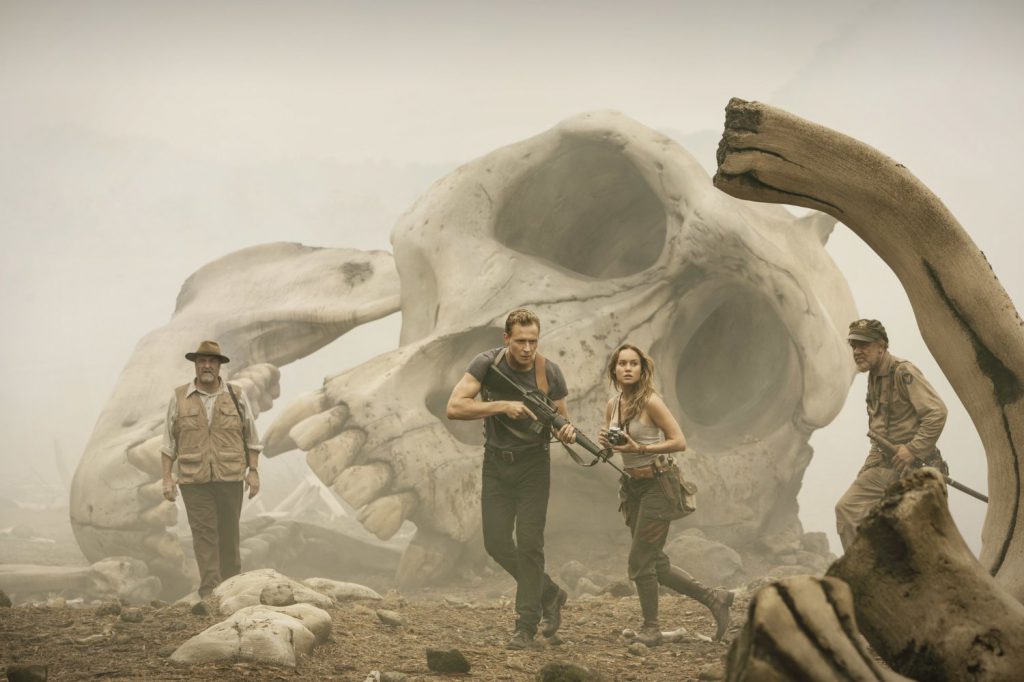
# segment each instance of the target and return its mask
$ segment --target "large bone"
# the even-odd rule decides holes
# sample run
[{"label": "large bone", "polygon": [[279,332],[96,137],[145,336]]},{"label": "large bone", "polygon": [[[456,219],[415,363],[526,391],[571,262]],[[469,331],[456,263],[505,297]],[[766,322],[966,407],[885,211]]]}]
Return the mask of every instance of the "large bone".
[{"label": "large bone", "polygon": [[734,196],[755,201],[798,205],[828,212],[853,229],[892,269],[907,292],[924,339],[978,429],[987,456],[990,503],[982,532],[981,563],[1019,600],[1024,599],[1024,528],[1021,523],[1021,457],[1024,453],[1024,330],[1017,312],[982,253],[944,205],[902,165],[857,140],[763,104],[734,99],[727,106],[725,130],[719,149],[715,186]]},{"label": "large bone", "polygon": [[1016,679],[1024,667],[1024,606],[996,582],[973,556],[949,515],[946,489],[938,470],[925,468],[899,481],[859,527],[858,535],[843,557],[830,567],[828,574],[846,581],[855,595],[856,613],[864,635],[879,654],[897,670],[915,679],[978,680]]},{"label": "large bone", "polygon": [[859,636],[850,588],[842,581],[832,578],[820,579],[804,576],[785,579],[769,585],[757,592],[750,604],[748,619],[729,651],[726,676],[727,682],[767,682],[797,680],[828,682],[839,680],[898,682],[907,679],[881,666],[873,659]]},{"label": "large bone", "polygon": [[55,594],[61,594],[69,598],[98,599],[121,599],[131,602],[145,602],[153,599],[160,593],[161,583],[157,577],[149,575],[146,564],[139,560],[127,557],[113,557],[97,562],[91,566],[75,567],[11,564],[0,565],[0,588],[12,595],[18,601],[24,601],[34,598],[43,598]]}]

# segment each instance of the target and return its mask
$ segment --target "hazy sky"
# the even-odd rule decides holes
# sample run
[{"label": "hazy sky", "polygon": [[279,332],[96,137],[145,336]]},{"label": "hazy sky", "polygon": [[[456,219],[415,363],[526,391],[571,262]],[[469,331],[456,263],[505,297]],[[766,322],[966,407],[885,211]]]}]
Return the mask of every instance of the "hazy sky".
[{"label": "hazy sky", "polygon": [[[687,2],[12,2],[0,0],[0,278],[7,322],[0,346],[4,383],[0,413],[0,479],[16,480],[31,471],[52,477],[54,441],[69,460],[77,457],[132,347],[142,335],[168,321],[180,283],[204,263],[248,245],[283,240],[326,246],[387,249],[391,224],[425,187],[456,165],[550,127],[567,116],[591,109],[617,109],[651,127],[686,133],[721,130],[724,106],[732,95],[772,103],[868,142],[906,165],[944,200],[980,245],[1018,306],[1024,294],[1019,255],[1024,252],[1015,203],[1022,151],[1024,13],[1014,2]],[[958,479],[985,490],[984,458],[970,422],[923,345],[904,294],[883,263],[842,227],[828,247],[850,282],[861,313],[887,322],[896,353],[919,364],[950,403],[952,414],[942,443]],[[832,506],[864,460],[863,380],[860,376],[838,421],[812,440],[817,452],[800,499],[806,529],[833,532]],[[397,341],[397,319],[386,320],[284,375],[285,396],[319,386],[320,378]],[[951,493],[954,515],[976,548],[984,506]],[[699,159],[710,169],[713,150],[704,149]]]}]

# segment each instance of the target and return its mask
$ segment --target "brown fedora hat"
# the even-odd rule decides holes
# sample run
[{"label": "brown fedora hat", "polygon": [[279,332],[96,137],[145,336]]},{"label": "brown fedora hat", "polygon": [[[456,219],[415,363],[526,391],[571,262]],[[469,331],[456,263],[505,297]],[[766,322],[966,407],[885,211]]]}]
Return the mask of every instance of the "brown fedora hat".
[{"label": "brown fedora hat", "polygon": [[199,345],[198,350],[186,354],[185,358],[190,361],[195,361],[196,357],[202,355],[216,357],[223,363],[229,363],[229,358],[223,355],[217,342],[209,340],[204,340]]}]

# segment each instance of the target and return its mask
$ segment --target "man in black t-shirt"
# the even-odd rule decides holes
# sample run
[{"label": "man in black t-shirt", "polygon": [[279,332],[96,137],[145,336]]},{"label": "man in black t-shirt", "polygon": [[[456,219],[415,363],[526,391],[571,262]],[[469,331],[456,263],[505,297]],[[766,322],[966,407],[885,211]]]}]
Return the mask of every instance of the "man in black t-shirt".
[{"label": "man in black t-shirt", "polygon": [[[549,427],[535,428],[536,415],[506,386],[487,380],[492,364],[526,388],[537,389],[546,394],[558,413],[568,418],[566,405],[567,387],[560,368],[537,353],[541,322],[531,310],[519,309],[509,314],[504,328],[504,346],[477,355],[453,390],[447,406],[447,418],[461,420],[484,419],[485,445],[482,481],[482,528],[485,548],[489,555],[516,579],[516,633],[507,646],[513,650],[529,647],[539,627],[545,637],[553,636],[561,623],[561,609],[568,595],[544,571],[544,532],[550,487]],[[575,428],[567,422],[555,435],[561,442],[575,442]],[[475,400],[482,393],[483,401]]]}]

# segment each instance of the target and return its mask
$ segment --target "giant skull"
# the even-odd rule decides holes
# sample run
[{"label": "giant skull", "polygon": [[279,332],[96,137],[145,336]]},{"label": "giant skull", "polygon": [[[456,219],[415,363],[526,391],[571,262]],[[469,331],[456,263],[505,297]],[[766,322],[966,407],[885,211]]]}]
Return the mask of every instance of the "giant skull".
[{"label": "giant skull", "polygon": [[[450,422],[443,415],[448,394],[476,353],[499,344],[506,312],[521,305],[536,310],[542,321],[541,351],[561,366],[570,385],[569,412],[584,431],[596,432],[609,391],[603,369],[610,351],[625,340],[649,349],[657,364],[659,388],[688,437],[682,468],[701,488],[701,509],[686,522],[735,547],[774,537],[773,548],[796,544],[799,538],[796,495],[812,451],[806,442],[813,430],[829,423],[843,404],[853,372],[840,329],[855,313],[850,293],[823,246],[834,222],[821,214],[798,219],[780,207],[739,202],[716,190],[695,160],[673,141],[617,113],[577,116],[536,137],[498,150],[437,181],[398,222],[391,237],[401,286],[402,335],[399,348],[326,380],[322,388],[294,402],[264,434],[268,456],[301,448],[316,475],[355,508],[364,526],[386,539],[408,519],[418,528],[398,570],[405,583],[445,572],[477,543],[482,434],[479,422]],[[91,511],[112,486],[158,501],[152,466],[156,444],[151,437],[143,466],[139,443],[156,433],[162,414],[150,407],[145,432],[121,414],[134,409],[124,398],[154,390],[158,409],[188,368],[146,377],[140,361],[173,356],[200,337],[228,333],[258,379],[248,382],[265,405],[277,378],[254,362],[284,363],[314,350],[347,329],[387,312],[395,306],[386,256],[349,253],[270,257],[263,266],[230,263],[241,284],[287,278],[287,293],[272,295],[259,288],[220,311],[210,288],[190,280],[198,321],[180,313],[133,356],[79,467],[71,507],[80,543],[90,559],[104,546],[149,559],[175,555],[167,536],[130,520],[140,504],[100,516]],[[614,473],[609,467],[578,468],[557,450],[548,536],[553,555],[569,543],[585,555],[626,534],[615,513]],[[169,513],[149,510],[146,523],[173,525]],[[250,305],[262,327],[237,318]],[[228,315],[218,327],[210,310]],[[355,283],[338,272],[362,273]]]},{"label": "giant skull", "polygon": [[[569,407],[579,426],[594,432],[609,393],[602,370],[611,349],[627,340],[652,350],[666,402],[679,418],[690,443],[683,469],[702,488],[702,509],[688,520],[728,544],[743,545],[770,537],[772,547],[794,549],[800,534],[795,498],[812,452],[807,442],[812,430],[830,423],[843,404],[853,372],[839,328],[856,315],[849,290],[822,246],[835,221],[820,215],[797,220],[781,207],[740,203],[714,189],[697,162],[673,141],[614,112],[572,117],[552,130],[469,163],[439,181],[401,218],[391,235],[402,288],[402,347],[326,381],[322,390],[308,396],[267,433],[271,453],[298,445],[319,477],[356,508],[366,527],[385,538],[408,517],[419,529],[400,569],[400,581],[444,570],[478,528],[480,423],[450,422],[443,417],[446,397],[475,353],[498,344],[506,312],[522,305],[537,311],[542,321],[541,350],[560,364],[570,384]],[[616,519],[612,471],[573,469],[568,457],[556,458],[562,465],[554,483],[549,538],[563,531],[598,548],[610,531],[624,536]]]}]

